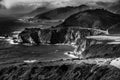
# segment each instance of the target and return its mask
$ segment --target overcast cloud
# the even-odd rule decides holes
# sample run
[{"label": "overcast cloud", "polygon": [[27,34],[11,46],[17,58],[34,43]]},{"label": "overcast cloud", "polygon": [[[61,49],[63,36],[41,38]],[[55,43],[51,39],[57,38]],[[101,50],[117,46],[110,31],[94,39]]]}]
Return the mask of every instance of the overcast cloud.
[{"label": "overcast cloud", "polygon": [[13,13],[11,12],[17,13],[15,12],[20,13],[22,12],[23,13],[29,12],[37,8],[37,7],[41,7],[54,8],[62,7],[69,6],[76,6],[81,4],[85,4],[91,2],[89,3],[94,2],[92,3],[100,1],[105,2],[115,2],[119,0],[0,0],[0,4],[4,6],[5,8],[4,9],[0,9],[0,14],[3,13],[1,14],[8,13]]},{"label": "overcast cloud", "polygon": [[42,6],[47,6],[44,4],[48,4],[48,2],[50,6],[53,7],[59,7],[63,6],[76,5],[84,3],[87,3],[92,1],[93,2],[99,1],[108,2],[114,2],[118,0],[2,0],[1,3],[2,4],[7,8],[9,8],[13,7],[17,5],[21,5],[25,4],[31,6],[39,6],[37,5]]}]

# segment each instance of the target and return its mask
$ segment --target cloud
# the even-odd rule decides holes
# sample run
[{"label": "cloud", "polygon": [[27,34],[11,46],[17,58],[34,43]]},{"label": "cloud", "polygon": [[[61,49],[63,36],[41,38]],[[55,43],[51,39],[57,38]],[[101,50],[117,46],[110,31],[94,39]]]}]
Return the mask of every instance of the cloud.
[{"label": "cloud", "polygon": [[21,13],[27,13],[32,11],[39,7],[54,8],[62,7],[69,6],[77,6],[81,4],[92,3],[90,2],[94,3],[99,1],[106,2],[115,2],[119,0],[0,0],[0,5],[4,6],[5,8],[4,9],[0,9],[0,14],[6,14]]},{"label": "cloud", "polygon": [[[53,7],[56,6],[60,6],[58,7],[66,5],[66,3],[67,3],[71,0],[2,0],[1,3],[3,5],[7,8],[11,8],[18,5],[22,5],[33,6],[47,6],[47,5],[52,7],[53,5]],[[65,3],[65,4],[64,5],[64,3]]]},{"label": "cloud", "polygon": [[31,6],[47,6],[48,5],[50,7],[59,7],[73,5],[78,5],[83,3],[92,2],[90,1],[95,2],[99,1],[108,2],[113,2],[117,0],[1,0],[1,4],[2,4],[7,8],[11,8],[17,5],[22,5],[23,4]]}]

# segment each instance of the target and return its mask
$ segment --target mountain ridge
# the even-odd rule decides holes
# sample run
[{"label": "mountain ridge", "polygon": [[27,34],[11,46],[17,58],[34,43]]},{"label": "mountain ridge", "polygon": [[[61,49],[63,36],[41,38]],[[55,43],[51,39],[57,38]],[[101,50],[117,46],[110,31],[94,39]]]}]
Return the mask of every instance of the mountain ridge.
[{"label": "mountain ridge", "polygon": [[68,7],[63,7],[51,10],[42,14],[35,16],[35,18],[40,19],[64,19],[75,13],[76,13],[85,9],[85,10],[89,8],[89,6],[83,5],[76,7],[66,6]]},{"label": "mountain ridge", "polygon": [[113,25],[119,23],[120,21],[120,15],[119,14],[115,14],[104,9],[89,9],[91,10],[86,10],[72,15],[65,20],[62,24],[58,25],[58,27],[61,26],[65,27],[74,26],[79,26],[87,28],[95,28],[99,29],[106,30]]}]

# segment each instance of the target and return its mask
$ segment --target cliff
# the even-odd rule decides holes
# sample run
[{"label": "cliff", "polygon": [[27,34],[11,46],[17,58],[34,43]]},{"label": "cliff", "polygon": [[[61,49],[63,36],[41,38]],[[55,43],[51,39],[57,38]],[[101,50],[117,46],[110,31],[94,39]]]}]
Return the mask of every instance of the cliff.
[{"label": "cliff", "polygon": [[104,33],[99,31],[86,29],[82,29],[78,27],[79,28],[71,28],[73,27],[67,28],[60,27],[58,28],[59,27],[55,28],[42,29],[38,28],[27,28],[19,34],[19,39],[20,39],[22,44],[27,43],[38,45],[45,44],[68,44],[75,47],[75,52],[79,53],[80,54],[88,47],[94,44],[96,44],[97,41],[95,40],[90,40],[86,39],[86,36],[90,36],[95,35],[106,34]]}]

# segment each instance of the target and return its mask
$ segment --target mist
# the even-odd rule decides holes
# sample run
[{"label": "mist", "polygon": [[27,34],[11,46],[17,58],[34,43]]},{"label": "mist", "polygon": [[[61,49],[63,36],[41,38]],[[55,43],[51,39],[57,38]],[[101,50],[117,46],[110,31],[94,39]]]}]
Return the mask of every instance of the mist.
[{"label": "mist", "polygon": [[115,2],[119,0],[1,0],[1,2],[0,3],[6,7],[7,8],[11,8],[18,5],[25,5],[29,6],[27,5],[31,6],[35,6],[33,7],[38,6],[44,7],[45,5],[47,8],[47,4],[50,8],[50,6],[53,7],[60,7],[73,5],[74,6],[80,4],[84,4],[90,2],[96,2],[100,1],[105,2]]},{"label": "mist", "polygon": [[24,13],[28,13],[34,10],[39,7],[41,7],[52,8],[52,9],[61,7],[70,6],[78,6],[82,4],[94,3],[99,1],[106,2],[115,2],[119,0],[0,0],[0,5],[4,7],[1,7],[0,10],[0,14],[5,14],[3,15],[9,14],[7,15],[15,13],[14,14],[16,13],[19,14]]}]

